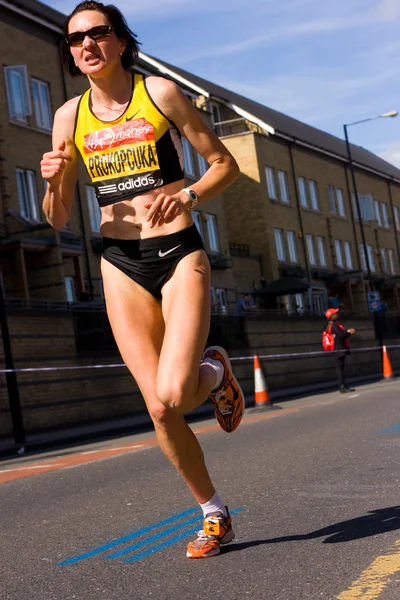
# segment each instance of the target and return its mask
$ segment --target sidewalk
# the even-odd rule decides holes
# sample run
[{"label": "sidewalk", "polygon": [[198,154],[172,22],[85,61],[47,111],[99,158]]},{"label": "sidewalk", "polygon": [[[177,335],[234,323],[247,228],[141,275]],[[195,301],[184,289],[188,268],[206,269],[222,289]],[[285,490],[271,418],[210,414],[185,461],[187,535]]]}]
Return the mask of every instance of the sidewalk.
[{"label": "sidewalk", "polygon": [[[16,445],[11,437],[0,440],[0,459],[15,456],[20,456],[27,452],[74,445],[80,442],[91,441],[143,431],[150,431],[154,428],[147,412],[127,417],[99,422],[73,426],[65,429],[34,433],[26,435],[26,443],[22,449],[20,445]],[[270,392],[271,402],[291,400],[323,392],[330,392],[337,388],[337,381],[330,381],[300,387],[283,389]],[[207,418],[214,418],[213,403],[209,400],[186,416],[188,422],[192,423]],[[348,382],[352,384],[381,381],[383,377],[375,375],[365,377],[349,378]],[[254,407],[254,394],[245,397],[246,409]]]}]

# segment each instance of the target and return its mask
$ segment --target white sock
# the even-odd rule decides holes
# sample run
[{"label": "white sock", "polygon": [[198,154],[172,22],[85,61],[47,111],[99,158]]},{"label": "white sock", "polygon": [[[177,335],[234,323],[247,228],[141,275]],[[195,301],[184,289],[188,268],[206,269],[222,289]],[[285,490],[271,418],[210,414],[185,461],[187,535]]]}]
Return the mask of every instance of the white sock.
[{"label": "white sock", "polygon": [[217,492],[213,496],[209,501],[205,503],[200,505],[202,509],[204,517],[209,514],[222,513],[227,517],[227,513],[225,505],[221,499]]},{"label": "white sock", "polygon": [[211,366],[215,371],[217,376],[216,382],[212,390],[213,391],[219,388],[221,384],[224,374],[224,368],[222,362],[217,360],[216,360],[206,357],[202,364],[207,364]]}]

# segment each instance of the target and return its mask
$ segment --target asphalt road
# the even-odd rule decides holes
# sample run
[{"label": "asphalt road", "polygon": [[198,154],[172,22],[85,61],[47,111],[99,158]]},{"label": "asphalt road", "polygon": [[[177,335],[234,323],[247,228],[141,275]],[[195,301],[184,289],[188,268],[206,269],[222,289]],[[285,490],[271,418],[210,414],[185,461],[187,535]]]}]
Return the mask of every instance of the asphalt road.
[{"label": "asphalt road", "polygon": [[136,600],[255,599],[278,600],[400,600],[400,503],[399,499],[400,431],[400,383],[396,381],[359,387],[354,395],[344,396],[336,392],[283,403],[281,411],[248,413],[237,431],[227,436],[210,421],[191,425],[199,435],[216,487],[233,512],[236,538],[219,557],[205,560],[187,560],[185,554],[189,531],[201,528],[201,515],[186,487],[155,445],[150,433],[0,462],[0,587],[2,600]]}]

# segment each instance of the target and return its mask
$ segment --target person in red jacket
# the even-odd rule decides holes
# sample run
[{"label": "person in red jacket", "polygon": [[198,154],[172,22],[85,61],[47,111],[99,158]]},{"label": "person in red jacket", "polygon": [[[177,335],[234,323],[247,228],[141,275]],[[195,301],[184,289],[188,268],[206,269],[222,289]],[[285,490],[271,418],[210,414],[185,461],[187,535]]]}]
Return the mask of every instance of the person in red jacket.
[{"label": "person in red jacket", "polygon": [[356,391],[345,384],[344,370],[346,357],[350,352],[350,337],[355,334],[355,329],[346,329],[343,325],[338,322],[340,308],[331,308],[326,311],[325,315],[328,320],[328,322],[325,329],[330,331],[334,337],[334,341],[335,345],[334,349],[336,351],[336,371],[341,393],[346,393]]}]

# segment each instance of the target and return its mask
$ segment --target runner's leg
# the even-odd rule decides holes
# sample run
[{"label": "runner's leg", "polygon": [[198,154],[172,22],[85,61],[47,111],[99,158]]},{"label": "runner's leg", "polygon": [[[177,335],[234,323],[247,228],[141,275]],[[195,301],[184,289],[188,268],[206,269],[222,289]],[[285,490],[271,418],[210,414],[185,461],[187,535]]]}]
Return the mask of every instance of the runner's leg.
[{"label": "runner's leg", "polygon": [[[204,461],[203,453],[197,439],[185,421],[183,416],[163,405],[157,396],[156,384],[159,359],[164,337],[164,322],[160,303],[148,292],[107,261],[102,260],[102,269],[107,311],[111,325],[121,356],[135,379],[145,400],[148,411],[153,421],[158,441],[163,452],[181,474],[189,488],[199,503],[208,502],[215,492]],[[197,364],[198,371],[200,359]]]}]

